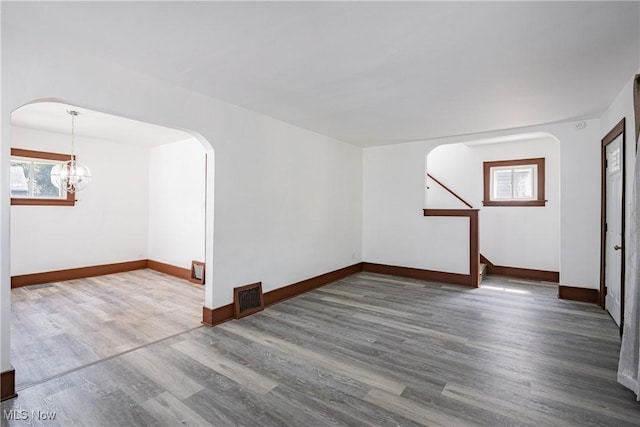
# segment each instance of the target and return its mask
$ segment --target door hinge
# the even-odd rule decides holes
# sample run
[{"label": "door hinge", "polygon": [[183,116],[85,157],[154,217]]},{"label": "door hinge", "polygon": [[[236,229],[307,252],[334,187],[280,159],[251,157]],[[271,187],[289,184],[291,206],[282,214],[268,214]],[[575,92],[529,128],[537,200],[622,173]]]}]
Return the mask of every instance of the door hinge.
[{"label": "door hinge", "polygon": [[605,169],[608,168],[608,160],[605,160]]},{"label": "door hinge", "polygon": [[604,296],[606,296],[608,292],[608,289],[605,285],[604,290]]},{"label": "door hinge", "polygon": [[604,229],[605,232],[608,231],[608,224],[606,223],[605,222]]}]

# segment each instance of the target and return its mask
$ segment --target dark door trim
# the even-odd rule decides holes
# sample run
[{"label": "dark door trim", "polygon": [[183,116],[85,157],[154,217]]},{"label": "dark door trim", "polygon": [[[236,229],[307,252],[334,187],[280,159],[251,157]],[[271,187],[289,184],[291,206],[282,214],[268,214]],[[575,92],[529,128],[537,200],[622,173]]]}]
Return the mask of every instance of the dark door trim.
[{"label": "dark door trim", "polygon": [[621,213],[622,217],[621,228],[622,233],[621,275],[621,280],[620,333],[622,333],[624,322],[624,308],[625,288],[624,284],[625,276],[625,187],[625,118],[622,119],[601,141],[601,238],[600,261],[600,281],[599,304],[603,309],[606,309],[605,302],[606,298],[605,291],[606,244],[606,225],[607,221],[606,214],[606,149],[607,145],[614,141],[618,136],[622,135],[621,161],[622,173],[622,198],[621,202],[622,206]]}]

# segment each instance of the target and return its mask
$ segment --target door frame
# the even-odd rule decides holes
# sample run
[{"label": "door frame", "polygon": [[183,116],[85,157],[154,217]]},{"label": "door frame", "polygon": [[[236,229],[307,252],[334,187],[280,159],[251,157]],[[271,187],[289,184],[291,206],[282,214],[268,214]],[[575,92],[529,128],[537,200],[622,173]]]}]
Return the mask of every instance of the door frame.
[{"label": "door frame", "polygon": [[605,303],[606,299],[605,290],[606,246],[606,233],[605,229],[607,220],[606,215],[606,147],[622,134],[621,151],[622,184],[621,205],[621,229],[622,233],[621,244],[622,248],[621,261],[621,284],[620,297],[621,301],[620,306],[620,334],[622,334],[624,323],[625,273],[625,196],[626,189],[625,164],[625,118],[623,117],[621,121],[611,129],[601,141],[601,237],[600,260],[600,281],[599,304],[603,309],[606,309]]}]

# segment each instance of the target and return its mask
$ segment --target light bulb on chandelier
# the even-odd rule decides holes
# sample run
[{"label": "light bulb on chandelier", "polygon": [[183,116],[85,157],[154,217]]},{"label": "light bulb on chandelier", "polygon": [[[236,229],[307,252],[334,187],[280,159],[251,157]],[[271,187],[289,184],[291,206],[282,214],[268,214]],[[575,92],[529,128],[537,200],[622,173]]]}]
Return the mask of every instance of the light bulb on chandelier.
[{"label": "light bulb on chandelier", "polygon": [[71,159],[66,163],[54,166],[51,171],[50,178],[52,183],[56,188],[63,189],[69,193],[75,193],[85,188],[91,182],[91,173],[88,167],[77,162],[74,152],[75,136],[75,117],[79,115],[78,111],[71,110],[67,113],[71,116]]}]

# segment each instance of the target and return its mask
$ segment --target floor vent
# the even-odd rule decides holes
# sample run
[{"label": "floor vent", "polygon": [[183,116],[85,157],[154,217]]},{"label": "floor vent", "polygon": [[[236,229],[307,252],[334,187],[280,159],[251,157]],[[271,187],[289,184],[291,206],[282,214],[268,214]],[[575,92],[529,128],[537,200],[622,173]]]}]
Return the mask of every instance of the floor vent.
[{"label": "floor vent", "polygon": [[261,281],[256,283],[236,288],[234,288],[234,304],[235,318],[238,319],[262,310],[264,309]]},{"label": "floor vent", "polygon": [[199,284],[204,286],[205,276],[205,263],[197,261],[192,261],[191,267],[191,271],[189,279],[191,282]]}]

